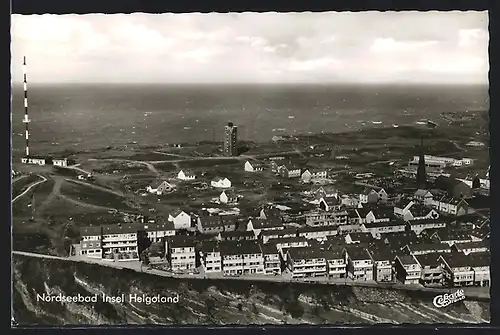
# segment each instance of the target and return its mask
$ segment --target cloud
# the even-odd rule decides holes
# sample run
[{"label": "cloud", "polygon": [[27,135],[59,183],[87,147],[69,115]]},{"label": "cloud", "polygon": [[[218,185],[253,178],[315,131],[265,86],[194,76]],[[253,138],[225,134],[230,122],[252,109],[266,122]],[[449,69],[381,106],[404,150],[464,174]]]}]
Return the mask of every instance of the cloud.
[{"label": "cloud", "polygon": [[488,63],[488,17],[486,12],[456,12],[445,12],[275,13],[148,14],[84,15],[13,15],[11,31],[12,76],[14,81],[20,81],[22,56],[27,56],[31,82],[61,81],[104,82],[262,82],[285,81],[289,82],[314,81],[431,81],[487,81]]},{"label": "cloud", "polygon": [[317,59],[314,59],[303,61],[292,60],[289,64],[288,70],[292,71],[310,71],[336,67],[340,64],[340,62],[331,58],[321,58]]},{"label": "cloud", "polygon": [[438,41],[397,41],[392,38],[377,38],[373,43],[372,48],[371,46],[371,51],[377,53],[405,52],[414,51],[438,44]]},{"label": "cloud", "polygon": [[458,46],[463,48],[475,46],[481,43],[484,45],[484,43],[488,43],[489,38],[487,32],[482,29],[477,28],[475,29],[460,29],[458,33]]}]

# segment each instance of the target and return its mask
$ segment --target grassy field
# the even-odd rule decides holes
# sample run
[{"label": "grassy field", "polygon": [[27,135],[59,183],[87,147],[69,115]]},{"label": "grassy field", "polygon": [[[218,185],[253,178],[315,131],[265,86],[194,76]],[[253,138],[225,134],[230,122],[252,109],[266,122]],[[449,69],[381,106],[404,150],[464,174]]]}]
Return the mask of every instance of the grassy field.
[{"label": "grassy field", "polygon": [[76,170],[63,167],[54,166],[53,169],[54,174],[65,177],[67,177],[75,178],[79,175],[83,173],[81,172]]},{"label": "grassy field", "polygon": [[113,208],[119,210],[126,210],[132,208],[127,203],[127,199],[114,194],[78,184],[74,183],[64,183],[61,189],[61,193],[68,197],[87,204],[104,207]]}]

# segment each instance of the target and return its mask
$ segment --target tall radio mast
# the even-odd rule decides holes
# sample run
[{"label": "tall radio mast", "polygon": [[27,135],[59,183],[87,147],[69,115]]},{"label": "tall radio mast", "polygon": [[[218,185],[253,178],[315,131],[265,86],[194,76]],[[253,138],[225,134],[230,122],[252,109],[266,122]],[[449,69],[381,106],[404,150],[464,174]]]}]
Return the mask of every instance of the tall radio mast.
[{"label": "tall radio mast", "polygon": [[23,60],[23,76],[24,82],[23,80],[24,94],[24,103],[25,113],[23,121],[24,124],[25,122],[25,149],[26,157],[30,157],[29,142],[29,123],[32,121],[29,119],[28,112],[28,106],[27,85],[27,73],[26,58],[24,55]]}]

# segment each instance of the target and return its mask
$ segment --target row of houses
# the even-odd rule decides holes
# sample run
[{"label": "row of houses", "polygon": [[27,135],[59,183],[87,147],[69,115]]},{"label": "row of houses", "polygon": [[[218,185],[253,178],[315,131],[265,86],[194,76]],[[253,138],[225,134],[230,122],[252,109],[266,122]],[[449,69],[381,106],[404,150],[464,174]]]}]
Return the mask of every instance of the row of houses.
[{"label": "row of houses", "polygon": [[183,238],[167,242],[167,254],[173,271],[189,270],[195,267],[195,256],[199,257],[205,273],[221,273],[228,276],[235,276],[249,274],[271,274],[278,275],[285,271],[290,273],[292,278],[324,277],[338,279],[348,278],[355,281],[400,282],[406,284],[421,284],[429,286],[490,286],[489,264],[490,260],[488,252],[463,253],[457,250],[452,252],[408,254],[397,253],[387,248],[357,246],[352,244],[344,247],[333,244],[325,244],[321,246],[315,243],[308,243],[307,239],[282,240],[263,245],[255,241],[207,241],[197,250],[193,241]]},{"label": "row of houses", "polygon": [[[477,284],[476,277],[468,281],[460,279],[457,270],[452,271],[456,257],[449,260],[448,255],[461,254],[463,259],[475,260],[468,255],[488,252],[489,244],[484,241],[473,241],[469,234],[448,229],[436,229],[430,236],[433,243],[415,243],[406,232],[386,233],[377,239],[371,232],[349,233],[343,237],[324,227],[309,227],[294,229],[281,227],[266,229],[265,223],[267,219],[259,218],[249,221],[245,231],[237,231],[235,219],[214,218],[199,219],[199,223],[220,220],[213,226],[223,226],[223,231],[219,231],[215,239],[202,244],[200,260],[206,271],[222,272],[228,275],[236,275],[250,273],[280,273],[281,269],[288,269],[293,277],[326,276],[337,278],[349,277],[354,280],[368,280],[387,281],[396,279],[406,283],[427,282],[423,279],[429,277],[431,282],[438,280],[436,276],[428,276],[423,269],[427,266],[419,260],[419,256],[430,254],[438,254],[443,257],[434,260],[435,265],[428,271],[435,273],[437,265],[443,271],[439,278],[448,283],[451,279],[457,285]],[[125,260],[138,259],[145,238],[155,242],[165,241],[165,255],[173,270],[188,270],[196,267],[196,242],[191,238],[175,236],[175,227],[171,222],[164,224],[127,224],[82,228],[81,253],[90,257],[101,258],[112,253],[125,253],[132,255]],[[471,271],[478,271],[475,263],[468,263],[469,279]],[[417,282],[414,274],[402,276],[401,273],[420,273]],[[373,247],[374,246],[386,243],[392,247]],[[320,247],[318,240],[322,240],[327,247]],[[479,284],[484,285],[490,279],[483,279]],[[397,242],[408,242],[402,246]],[[393,256],[400,251],[404,254]]]}]

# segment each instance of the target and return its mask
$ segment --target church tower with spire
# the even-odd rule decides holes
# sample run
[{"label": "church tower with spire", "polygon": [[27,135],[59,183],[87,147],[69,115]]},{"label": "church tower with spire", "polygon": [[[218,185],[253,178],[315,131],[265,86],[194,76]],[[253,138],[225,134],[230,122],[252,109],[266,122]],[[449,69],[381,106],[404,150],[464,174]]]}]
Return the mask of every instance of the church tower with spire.
[{"label": "church tower with spire", "polygon": [[418,165],[416,178],[417,186],[420,189],[426,189],[427,183],[426,179],[425,162],[424,152],[423,145],[423,137],[421,137],[421,141],[420,152],[419,161]]}]

